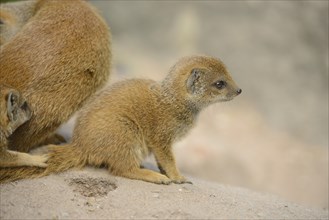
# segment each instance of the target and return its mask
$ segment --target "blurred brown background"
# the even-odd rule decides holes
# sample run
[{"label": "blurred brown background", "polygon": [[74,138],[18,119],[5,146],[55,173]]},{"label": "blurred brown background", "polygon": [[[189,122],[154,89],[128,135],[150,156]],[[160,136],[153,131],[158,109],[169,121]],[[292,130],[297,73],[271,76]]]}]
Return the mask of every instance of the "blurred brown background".
[{"label": "blurred brown background", "polygon": [[217,104],[210,107],[202,113],[196,126],[189,136],[175,146],[179,167],[185,174],[197,176],[224,184],[229,184],[277,194],[289,200],[328,209],[328,1],[95,1],[90,1],[103,15],[111,28],[113,39],[114,66],[110,83],[120,80],[135,77],[145,77],[157,80],[161,80],[176,60],[185,55],[204,54],[220,57],[228,67],[237,83],[243,90],[242,95],[230,102]]}]

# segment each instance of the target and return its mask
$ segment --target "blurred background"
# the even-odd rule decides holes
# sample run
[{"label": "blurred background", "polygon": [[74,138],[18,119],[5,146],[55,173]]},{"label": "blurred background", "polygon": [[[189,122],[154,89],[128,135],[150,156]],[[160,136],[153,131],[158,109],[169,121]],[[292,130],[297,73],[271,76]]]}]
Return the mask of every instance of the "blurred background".
[{"label": "blurred background", "polygon": [[[164,77],[171,66],[182,56],[196,54],[204,54],[218,57],[226,64],[238,85],[243,89],[242,95],[230,102],[212,105],[201,114],[196,126],[188,136],[174,146],[179,168],[184,174],[198,177],[223,184],[245,187],[278,195],[292,201],[307,205],[328,209],[328,16],[328,1],[114,1],[94,0],[89,2],[101,12],[111,29],[114,60],[110,84],[120,80],[138,77],[160,80]],[[61,128],[60,132],[69,139],[72,132],[74,119]]]},{"label": "blurred background", "polygon": [[292,201],[324,208],[328,208],[328,1],[94,1],[88,1],[95,6],[105,18],[111,29],[112,37],[114,61],[111,83],[121,80],[135,77],[161,80],[166,74],[171,66],[182,56],[196,54],[205,54],[218,57],[226,64],[237,83],[243,90],[243,94],[232,101],[211,106],[202,113],[194,130],[184,139],[175,145],[175,152],[180,170],[186,174],[225,184],[251,188],[260,191],[273,193]]}]

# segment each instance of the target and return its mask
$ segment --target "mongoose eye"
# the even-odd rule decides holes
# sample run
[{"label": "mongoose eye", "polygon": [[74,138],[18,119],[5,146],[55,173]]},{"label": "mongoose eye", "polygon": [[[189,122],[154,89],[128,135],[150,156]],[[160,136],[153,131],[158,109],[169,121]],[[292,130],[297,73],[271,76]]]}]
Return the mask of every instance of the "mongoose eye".
[{"label": "mongoose eye", "polygon": [[218,80],[215,84],[215,85],[218,89],[222,89],[226,86],[226,82],[221,80],[219,82]]}]

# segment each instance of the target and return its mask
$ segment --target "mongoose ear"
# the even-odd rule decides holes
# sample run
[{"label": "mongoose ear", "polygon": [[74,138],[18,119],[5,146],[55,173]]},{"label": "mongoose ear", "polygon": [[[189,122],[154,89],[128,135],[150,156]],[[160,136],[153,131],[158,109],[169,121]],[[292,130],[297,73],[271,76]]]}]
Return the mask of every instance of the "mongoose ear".
[{"label": "mongoose ear", "polygon": [[17,105],[18,97],[13,92],[9,92],[9,93],[6,98],[7,98],[7,113],[10,120],[11,121],[17,120],[16,119],[16,114],[14,114],[16,107],[17,109]]},{"label": "mongoose ear", "polygon": [[195,68],[191,71],[190,75],[187,80],[186,84],[188,92],[192,93],[192,94],[196,92],[197,88],[196,87],[198,81],[199,81],[202,71],[201,69]]}]

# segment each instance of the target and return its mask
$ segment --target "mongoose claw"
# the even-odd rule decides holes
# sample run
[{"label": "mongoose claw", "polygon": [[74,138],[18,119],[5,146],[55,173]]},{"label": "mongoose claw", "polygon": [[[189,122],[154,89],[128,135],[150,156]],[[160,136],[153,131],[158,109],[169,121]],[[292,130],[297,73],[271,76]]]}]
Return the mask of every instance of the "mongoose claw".
[{"label": "mongoose claw", "polygon": [[193,184],[191,181],[187,180],[181,181],[180,179],[179,181],[175,180],[177,181],[172,181],[173,183],[178,184]]},{"label": "mongoose claw", "polygon": [[158,184],[168,185],[172,183],[172,181],[168,180],[170,181],[165,180],[167,181],[162,181]]},{"label": "mongoose claw", "polygon": [[37,166],[35,167],[45,168],[49,165],[45,163],[40,163],[34,166]]},{"label": "mongoose claw", "polygon": [[193,184],[191,181],[187,180],[183,183],[194,185]]}]

